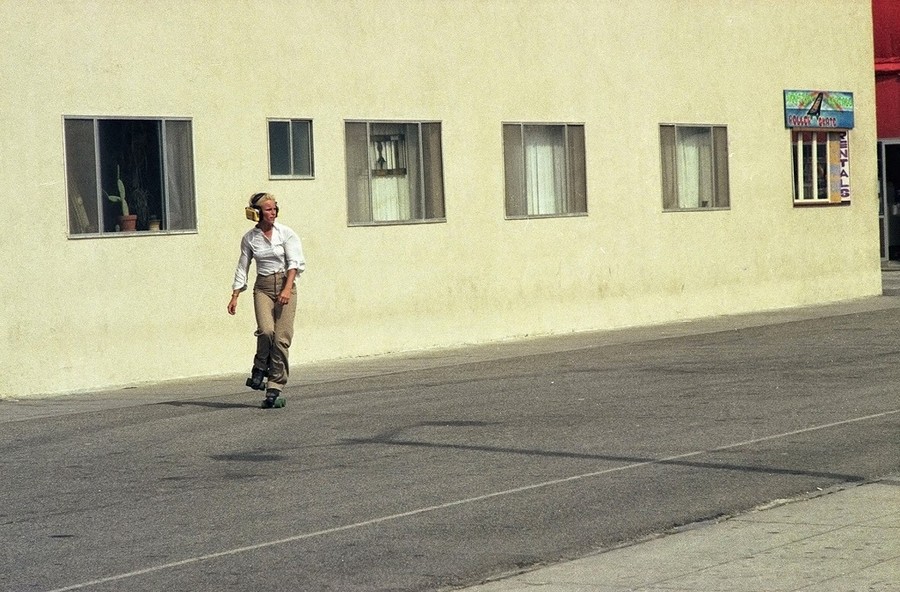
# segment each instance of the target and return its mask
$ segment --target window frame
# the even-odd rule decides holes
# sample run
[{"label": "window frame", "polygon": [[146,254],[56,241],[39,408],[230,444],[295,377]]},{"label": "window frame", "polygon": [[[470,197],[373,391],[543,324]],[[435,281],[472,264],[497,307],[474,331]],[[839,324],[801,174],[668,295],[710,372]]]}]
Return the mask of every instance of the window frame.
[{"label": "window frame", "polygon": [[[682,212],[724,211],[731,209],[730,164],[728,129],[727,124],[659,123],[658,128],[660,147],[660,173],[662,184],[662,209],[663,213]],[[678,190],[680,171],[677,160],[677,150],[680,129],[708,130],[710,141],[710,173],[709,184],[712,195],[709,206],[700,205],[692,207],[679,207],[680,197]],[[666,132],[670,128],[672,132],[671,157],[667,157]],[[717,129],[725,145],[720,147],[716,142]],[[725,205],[718,205],[724,200],[720,192],[723,188]],[[720,154],[724,158],[719,162]]]},{"label": "window frame", "polygon": [[[505,121],[501,124],[501,133],[504,174],[504,214],[506,220],[525,220],[555,218],[584,217],[588,215],[586,126],[584,122],[543,122]],[[529,213],[529,208],[532,201],[528,193],[527,181],[526,128],[541,128],[545,131],[555,128],[562,128],[565,163],[565,187],[561,202],[566,205],[566,210],[547,213]],[[516,129],[519,146],[508,145],[509,136]],[[518,159],[521,154],[521,163],[516,164],[516,170],[510,170],[509,161]],[[521,187],[516,189],[511,181],[511,176],[521,177],[515,182]],[[581,131],[577,134],[573,133],[574,128]]]},{"label": "window frame", "polygon": [[[98,115],[63,115],[61,119],[63,151],[63,172],[65,181],[67,238],[76,240],[87,239],[157,235],[173,235],[194,234],[198,233],[198,218],[196,182],[196,162],[194,140],[193,117]],[[104,220],[107,212],[104,208],[108,201],[104,196],[105,191],[102,186],[103,166],[100,125],[102,121],[123,122],[134,121],[153,122],[158,124],[158,162],[160,182],[160,229],[145,229],[131,231],[119,230],[104,230]],[[92,232],[73,232],[73,212],[79,206],[72,199],[73,180],[70,174],[71,161],[69,151],[69,122],[89,122],[91,130],[93,168],[91,172],[95,193],[92,200],[80,199],[80,206],[95,206],[97,230]],[[174,174],[166,164],[171,151],[177,152],[179,147],[173,147],[168,140],[169,125],[187,124],[187,148],[190,158],[185,170],[189,178],[175,180]],[[183,204],[176,208],[188,214],[182,216],[190,227],[172,229],[172,222],[179,218],[172,215],[173,206],[169,196],[170,189],[176,182],[189,192],[190,201],[186,209]]]},{"label": "window frame", "polygon": [[[797,128],[790,128],[791,172],[791,190],[793,207],[835,206],[848,205],[852,202],[852,187],[850,169],[851,160],[850,141],[850,129],[842,128]],[[820,146],[824,146],[824,182],[825,198],[817,198],[819,183],[818,151]],[[806,172],[807,157],[804,149],[806,145],[810,147],[809,161],[810,167],[810,192],[817,195],[806,198]],[[812,136],[810,143],[796,141],[795,138],[807,134]],[[826,135],[824,144],[818,142],[818,135]],[[816,153],[817,166],[812,166],[814,149]],[[847,179],[846,185],[840,184],[843,177]],[[831,152],[836,145],[836,153]],[[828,172],[833,167],[838,170]],[[831,135],[839,136],[832,140]],[[802,184],[803,189],[802,194],[800,189]],[[813,192],[812,187],[817,187]]]},{"label": "window frame", "polygon": [[[270,180],[307,180],[315,178],[314,139],[313,120],[309,118],[288,118],[275,117],[266,119],[267,147],[268,175]],[[273,152],[272,145],[273,141],[272,128],[272,123],[286,123],[288,132],[288,144],[287,148],[288,160],[291,172],[287,174],[273,173]],[[294,124],[305,123],[307,127],[306,134],[307,157],[309,164],[309,173],[295,172],[296,164],[294,153],[296,144],[294,136]]]},{"label": "window frame", "polygon": [[[444,184],[443,121],[425,119],[419,120],[385,119],[345,119],[344,125],[345,177],[346,190],[347,222],[350,227],[384,226],[446,223],[446,193]],[[415,190],[419,192],[418,200],[415,204],[410,196],[410,213],[418,207],[423,216],[393,219],[375,219],[375,196],[373,192],[373,179],[406,178],[411,196],[413,184],[409,178],[413,173],[416,177]],[[404,139],[406,165],[418,172],[409,172],[404,168],[377,174],[372,161],[373,138],[380,137],[386,138],[392,134],[372,129],[376,127],[387,128],[391,126],[415,126],[416,132],[415,142]],[[361,126],[365,126],[366,176],[357,175],[357,179],[353,182],[353,171],[359,169],[360,155],[354,151],[361,147],[355,144],[351,154],[351,141],[357,142]],[[409,148],[411,142],[416,144],[415,162],[410,161],[413,157]],[[366,202],[361,201],[359,191],[366,189]],[[426,160],[426,156],[437,159],[436,163]],[[426,139],[425,127],[431,128]],[[434,211],[436,215],[428,216],[429,211]],[[360,187],[360,178],[365,186]],[[353,201],[355,190],[357,201]],[[433,145],[436,131],[436,145]]]}]

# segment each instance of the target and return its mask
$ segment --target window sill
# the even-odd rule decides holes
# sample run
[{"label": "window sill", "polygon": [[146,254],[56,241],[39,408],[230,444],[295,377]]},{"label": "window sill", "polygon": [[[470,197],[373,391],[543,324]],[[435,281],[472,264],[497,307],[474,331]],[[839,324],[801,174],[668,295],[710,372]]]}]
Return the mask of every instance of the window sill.
[{"label": "window sill", "polygon": [[803,208],[810,207],[838,207],[851,205],[851,200],[834,201],[824,200],[808,200],[796,201],[796,200],[792,202],[794,206]]},{"label": "window sill", "polygon": [[548,219],[571,218],[581,218],[589,216],[587,212],[577,212],[573,213],[544,214],[534,215],[510,216],[509,215],[505,216],[506,220],[514,221],[525,220]]},{"label": "window sill", "polygon": [[406,226],[411,225],[434,224],[447,223],[447,218],[435,218],[433,219],[397,220],[383,221],[355,222],[348,222],[348,227],[370,227],[393,226]]},{"label": "window sill", "polygon": [[268,179],[272,181],[291,180],[313,180],[316,178],[312,175],[270,175]]},{"label": "window sill", "polygon": [[729,211],[731,210],[730,206],[723,206],[721,207],[708,207],[686,208],[674,208],[664,209],[662,213],[698,212],[716,212]]},{"label": "window sill", "polygon": [[67,238],[71,240],[101,239],[134,237],[155,236],[187,235],[192,234],[198,234],[198,230],[193,229],[187,230],[169,230],[149,231],[145,230],[139,231],[127,231],[96,233],[68,234]]}]

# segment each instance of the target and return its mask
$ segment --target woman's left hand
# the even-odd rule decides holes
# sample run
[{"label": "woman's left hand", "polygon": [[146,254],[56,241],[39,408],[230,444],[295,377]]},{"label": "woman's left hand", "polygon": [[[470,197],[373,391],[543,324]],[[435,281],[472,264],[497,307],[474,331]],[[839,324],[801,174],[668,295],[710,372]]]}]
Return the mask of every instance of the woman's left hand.
[{"label": "woman's left hand", "polygon": [[281,291],[278,297],[278,304],[285,305],[289,303],[291,296],[291,289],[287,289]]}]

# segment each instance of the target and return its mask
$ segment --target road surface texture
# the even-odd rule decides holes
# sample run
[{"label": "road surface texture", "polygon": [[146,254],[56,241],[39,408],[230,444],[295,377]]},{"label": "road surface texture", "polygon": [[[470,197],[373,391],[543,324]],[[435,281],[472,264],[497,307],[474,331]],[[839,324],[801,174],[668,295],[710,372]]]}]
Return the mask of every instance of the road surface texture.
[{"label": "road surface texture", "polygon": [[822,307],[715,319],[664,326],[520,341],[467,348],[319,364],[297,368],[284,410],[258,410],[259,394],[243,388],[243,376],[144,385],[110,392],[0,401],[0,590],[9,592],[114,591],[405,591],[448,590],[539,565],[570,559],[687,524],[734,514],[776,500],[897,472],[900,467],[900,297],[887,296]]}]

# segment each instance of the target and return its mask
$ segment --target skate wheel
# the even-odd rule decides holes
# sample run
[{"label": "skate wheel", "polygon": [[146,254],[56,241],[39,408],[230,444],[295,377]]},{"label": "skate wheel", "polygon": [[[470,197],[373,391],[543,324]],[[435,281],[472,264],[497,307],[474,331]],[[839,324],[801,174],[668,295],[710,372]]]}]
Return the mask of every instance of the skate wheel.
[{"label": "skate wheel", "polygon": [[281,408],[285,407],[286,403],[286,399],[282,397],[278,397],[275,401],[273,407],[277,408]]}]

